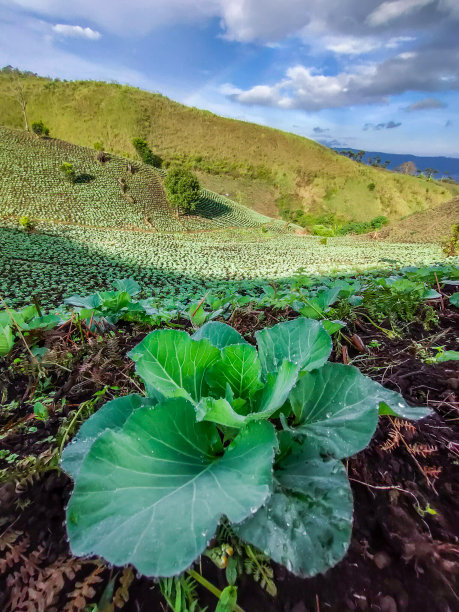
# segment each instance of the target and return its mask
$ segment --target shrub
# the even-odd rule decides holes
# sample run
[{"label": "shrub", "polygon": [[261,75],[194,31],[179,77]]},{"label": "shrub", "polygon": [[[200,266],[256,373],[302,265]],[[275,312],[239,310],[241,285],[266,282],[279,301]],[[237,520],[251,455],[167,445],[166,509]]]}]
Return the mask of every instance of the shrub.
[{"label": "shrub", "polygon": [[375,183],[372,182],[367,185],[367,188],[371,191],[373,191],[374,190],[376,186]]},{"label": "shrub", "polygon": [[137,153],[143,162],[154,167],[160,168],[162,165],[162,158],[159,156],[153,153],[145,140],[140,138],[134,138],[132,143]]},{"label": "shrub", "polygon": [[446,256],[451,257],[455,256],[459,254],[459,224],[455,224],[457,225],[452,225],[450,238],[443,242],[443,251]]},{"label": "shrub", "polygon": [[65,162],[61,165],[60,169],[66,180],[72,183],[75,183],[76,178],[76,174],[72,163],[66,162]]},{"label": "shrub", "polygon": [[319,236],[327,237],[331,237],[335,236],[335,232],[333,228],[324,226],[325,225],[323,225],[318,224],[313,226],[313,234]]},{"label": "shrub", "polygon": [[167,197],[169,201],[176,209],[180,209],[185,212],[189,212],[193,211],[200,196],[200,185],[196,176],[188,169],[180,167],[176,167],[169,171],[164,183]]},{"label": "shrub", "polygon": [[104,151],[104,146],[102,142],[98,141],[97,141],[93,143],[93,148],[98,151]]},{"label": "shrub", "polygon": [[338,231],[338,235],[355,234],[362,234],[367,233],[373,230],[378,229],[387,224],[388,220],[386,216],[379,216],[374,218],[368,222],[350,222],[343,225]]},{"label": "shrub", "polygon": [[378,229],[387,224],[388,220],[386,216],[380,216],[373,218],[369,223],[372,229]]},{"label": "shrub", "polygon": [[32,123],[32,131],[38,136],[49,136],[50,131],[48,127],[40,120],[40,121]]},{"label": "shrub", "polygon": [[35,223],[29,217],[25,215],[26,216],[21,216],[19,219],[19,224],[21,228],[28,232],[32,231],[35,227]]}]

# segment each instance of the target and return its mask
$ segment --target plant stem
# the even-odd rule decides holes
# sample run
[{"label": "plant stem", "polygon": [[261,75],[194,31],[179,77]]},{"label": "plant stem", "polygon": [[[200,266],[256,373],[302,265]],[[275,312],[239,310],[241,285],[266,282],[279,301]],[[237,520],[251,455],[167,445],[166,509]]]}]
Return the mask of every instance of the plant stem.
[{"label": "plant stem", "polygon": [[388,330],[379,326],[367,315],[361,311],[360,315],[365,317],[373,326],[381,331],[387,336],[390,338],[393,334],[396,338],[398,334],[392,330]]},{"label": "plant stem", "polygon": [[[208,590],[219,599],[220,599],[222,593],[223,592],[216,587],[206,579],[193,569],[188,569],[187,573],[200,584]],[[242,608],[236,604],[234,607],[234,612],[245,612]]]},{"label": "plant stem", "polygon": [[75,414],[73,418],[65,432],[60,445],[59,451],[59,455],[63,454],[62,453],[65,442],[68,436],[68,434],[71,429],[85,406],[87,406],[88,402],[82,402],[79,408]]}]

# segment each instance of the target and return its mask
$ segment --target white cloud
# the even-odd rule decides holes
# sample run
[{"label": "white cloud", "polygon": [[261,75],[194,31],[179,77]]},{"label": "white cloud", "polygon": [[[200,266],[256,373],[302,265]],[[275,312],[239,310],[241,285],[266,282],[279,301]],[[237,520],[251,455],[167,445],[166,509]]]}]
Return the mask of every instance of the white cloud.
[{"label": "white cloud", "polygon": [[434,0],[390,0],[383,3],[379,6],[368,16],[367,21],[371,26],[377,26],[384,25],[389,22],[400,18],[401,17],[418,10],[434,2]]},{"label": "white cloud", "polygon": [[417,39],[416,38],[412,36],[397,36],[399,37],[394,37],[388,40],[386,44],[385,43],[385,47],[390,49],[399,47],[401,45],[407,43],[413,42]]},{"label": "white cloud", "polygon": [[400,53],[397,57],[403,60],[408,60],[413,59],[417,57],[417,53],[415,52],[402,52],[404,53]]},{"label": "white cloud", "polygon": [[256,40],[267,42],[279,41],[287,36],[298,32],[309,22],[311,10],[309,3],[302,0],[221,0],[221,6],[222,24],[226,32],[225,36],[230,39],[245,42]]},{"label": "white cloud", "polygon": [[219,8],[221,0],[73,0],[67,3],[60,0],[0,0],[0,4],[5,4],[10,7],[14,4],[23,8],[53,19],[82,20],[91,24],[95,24],[102,29],[128,37],[134,35],[143,35],[155,29],[163,27],[168,24],[187,23],[198,23],[210,17],[217,17],[221,15]]},{"label": "white cloud", "polygon": [[91,40],[97,40],[102,36],[99,32],[92,29],[88,27],[84,27],[77,25],[73,25],[57,24],[52,27],[53,32],[61,36],[67,37],[71,37],[84,38]]},{"label": "white cloud", "polygon": [[325,37],[325,48],[334,52],[334,53],[346,55],[359,55],[368,53],[381,47],[381,42],[373,38],[355,37],[347,36],[349,37]]},{"label": "white cloud", "polygon": [[445,108],[446,104],[442,101],[436,98],[430,97],[429,98],[425,98],[411,104],[405,108],[406,111],[411,112],[427,110]]},{"label": "white cloud", "polygon": [[123,36],[143,35],[164,26],[185,23],[200,23],[219,18],[225,39],[243,42],[258,41],[267,44],[278,42],[289,36],[303,35],[313,44],[320,43],[320,37],[350,37],[348,41],[340,43],[347,49],[344,53],[357,55],[357,46],[351,38],[361,38],[363,46],[373,44],[369,39],[373,37],[374,31],[369,31],[369,26],[379,26],[381,36],[385,27],[390,28],[397,25],[397,20],[403,16],[417,14],[421,8],[431,4],[431,14],[420,24],[422,28],[430,28],[435,21],[447,15],[459,16],[459,0],[364,0],[323,0],[319,3],[313,3],[309,0],[131,0],[73,0],[67,3],[60,0],[0,0],[0,5],[21,7],[55,20],[73,21],[77,20]]},{"label": "white cloud", "polygon": [[55,45],[55,36],[50,34],[52,30],[51,26],[43,20],[26,17],[20,18],[6,15],[6,20],[2,25],[2,37],[0,37],[0,66],[7,65],[12,65],[21,69],[32,71],[44,76],[50,75],[57,78],[68,79],[82,78],[126,83],[152,90],[155,89],[155,84],[139,72],[115,63],[101,64],[94,61],[84,59],[67,50]]},{"label": "white cloud", "polygon": [[[334,75],[319,74],[314,68],[301,65],[293,66],[287,70],[284,78],[272,85],[260,84],[244,91],[235,89],[228,97],[241,103],[311,111],[317,111],[323,109],[369,104],[387,104],[391,96],[411,91],[459,91],[459,51],[455,52],[439,50],[435,52],[429,49],[422,52],[407,52],[380,63],[363,63]],[[228,91],[232,90],[227,86]]]}]

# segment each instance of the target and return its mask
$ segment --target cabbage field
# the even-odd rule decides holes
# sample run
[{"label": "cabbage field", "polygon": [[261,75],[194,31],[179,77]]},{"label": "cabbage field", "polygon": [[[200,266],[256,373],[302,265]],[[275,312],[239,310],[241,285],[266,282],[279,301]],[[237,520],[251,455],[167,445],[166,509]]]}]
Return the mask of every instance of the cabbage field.
[{"label": "cabbage field", "polygon": [[[223,196],[204,189],[194,214],[177,218],[166,199],[162,182],[165,173],[143,163],[107,154],[105,163],[97,162],[97,151],[57,140],[36,138],[29,134],[0,127],[0,220],[15,218],[26,215],[33,219],[91,227],[134,228],[157,232],[178,232],[186,230],[201,230],[231,227],[257,227],[267,224],[278,232],[286,226],[285,222],[275,221]],[[75,183],[67,182],[59,169],[64,162],[72,164],[76,177]],[[124,181],[126,186],[124,193],[119,181]],[[133,172],[128,171],[128,164],[132,164]]]},{"label": "cabbage field", "polygon": [[355,241],[351,238],[329,238],[326,244],[321,244],[319,238],[241,229],[230,231],[192,234],[182,233],[155,233],[81,228],[69,226],[39,225],[35,233],[28,233],[4,224],[0,231],[0,286],[4,296],[15,306],[28,302],[32,294],[38,294],[45,305],[53,303],[76,292],[85,293],[110,286],[114,278],[129,276],[137,280],[153,294],[165,295],[182,290],[184,281],[190,284],[193,293],[201,293],[206,287],[226,281],[259,280],[273,280],[293,276],[300,268],[307,275],[340,274],[378,269],[389,269],[396,265],[425,265],[441,259],[441,248],[435,245],[401,245],[372,241]]},{"label": "cabbage field", "polygon": [[[178,612],[354,612],[358,610],[447,612],[458,603],[453,583],[459,572],[457,519],[459,508],[452,486],[459,455],[459,259],[435,244],[393,244],[369,237],[322,237],[296,234],[295,229],[203,188],[193,215],[176,215],[168,204],[162,182],[165,173],[142,164],[115,157],[99,162],[93,150],[0,128],[0,393],[0,609],[9,612],[137,612],[155,610]],[[77,181],[67,182],[60,169],[64,162],[72,165]]]}]

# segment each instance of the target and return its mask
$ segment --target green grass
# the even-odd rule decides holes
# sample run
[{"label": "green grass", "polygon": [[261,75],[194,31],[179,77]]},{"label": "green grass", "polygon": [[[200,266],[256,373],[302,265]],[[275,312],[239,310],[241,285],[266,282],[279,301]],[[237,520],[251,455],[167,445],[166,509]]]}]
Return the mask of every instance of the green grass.
[{"label": "green grass", "polygon": [[[23,75],[20,79],[28,102],[27,109],[29,122],[43,120],[50,128],[52,136],[89,148],[97,141],[102,142],[107,150],[117,155],[136,157],[131,141],[135,137],[143,137],[154,151],[168,162],[178,160],[212,177],[212,190],[228,194],[228,177],[232,178],[233,191],[240,194],[239,200],[257,210],[266,212],[255,199],[248,179],[254,179],[271,194],[271,203],[280,196],[287,195],[304,210],[316,214],[331,212],[346,220],[365,221],[383,214],[394,220],[417,211],[428,209],[448,200],[459,191],[457,186],[437,183],[366,166],[352,161],[308,139],[266,127],[220,117],[209,112],[183,106],[158,94],[153,94],[131,87],[100,82],[63,82]],[[24,123],[20,106],[13,88],[11,75],[0,72],[0,105],[2,109],[0,121],[4,126],[23,129]],[[368,184],[374,184],[374,189],[368,189]],[[222,187],[217,183],[222,176]]]}]

